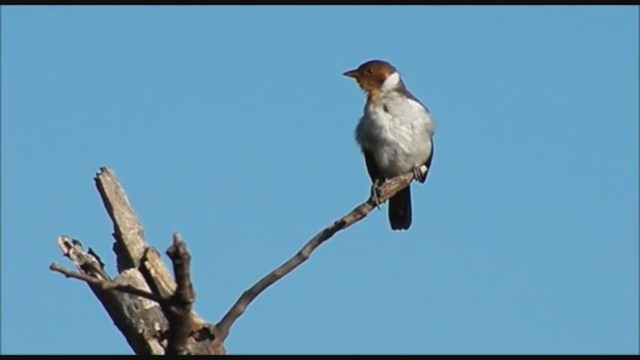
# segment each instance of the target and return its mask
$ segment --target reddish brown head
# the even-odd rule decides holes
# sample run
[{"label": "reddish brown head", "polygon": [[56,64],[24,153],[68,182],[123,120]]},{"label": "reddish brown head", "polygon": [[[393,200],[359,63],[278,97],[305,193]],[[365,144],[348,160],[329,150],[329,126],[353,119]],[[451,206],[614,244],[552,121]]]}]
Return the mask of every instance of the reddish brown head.
[{"label": "reddish brown head", "polygon": [[389,76],[397,72],[395,68],[388,62],[380,60],[372,60],[362,64],[356,69],[348,71],[342,74],[345,76],[354,78],[362,89],[367,92],[369,96],[375,96],[379,94],[383,85]]}]

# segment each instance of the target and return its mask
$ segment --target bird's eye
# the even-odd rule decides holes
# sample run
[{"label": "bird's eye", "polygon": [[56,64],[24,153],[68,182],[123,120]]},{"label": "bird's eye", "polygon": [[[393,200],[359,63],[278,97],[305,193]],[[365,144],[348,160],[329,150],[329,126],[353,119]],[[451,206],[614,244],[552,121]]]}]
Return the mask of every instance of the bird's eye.
[{"label": "bird's eye", "polygon": [[373,74],[373,72],[374,72],[372,68],[369,68],[366,70],[368,74]]}]

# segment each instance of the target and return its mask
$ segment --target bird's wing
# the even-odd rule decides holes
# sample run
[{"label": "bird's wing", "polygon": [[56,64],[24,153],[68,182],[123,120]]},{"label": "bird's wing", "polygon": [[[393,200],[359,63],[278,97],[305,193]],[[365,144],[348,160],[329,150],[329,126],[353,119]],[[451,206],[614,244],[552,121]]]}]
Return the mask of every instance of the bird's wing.
[{"label": "bird's wing", "polygon": [[376,163],[374,158],[373,153],[363,149],[363,152],[365,159],[367,170],[372,182],[375,182],[377,178],[381,183],[384,179],[384,178]]},{"label": "bird's wing", "polygon": [[403,93],[406,97],[416,102],[422,106],[426,111],[428,113],[430,113],[430,109],[424,104],[412,93],[408,90],[404,84],[403,82],[402,85],[402,86],[399,91]]},{"label": "bird's wing", "polygon": [[431,169],[431,165],[434,153],[434,147],[433,136],[429,136],[429,140],[431,144],[431,150],[428,158],[424,164],[427,168],[427,170],[422,178],[418,179],[421,183],[425,183],[428,174]]}]

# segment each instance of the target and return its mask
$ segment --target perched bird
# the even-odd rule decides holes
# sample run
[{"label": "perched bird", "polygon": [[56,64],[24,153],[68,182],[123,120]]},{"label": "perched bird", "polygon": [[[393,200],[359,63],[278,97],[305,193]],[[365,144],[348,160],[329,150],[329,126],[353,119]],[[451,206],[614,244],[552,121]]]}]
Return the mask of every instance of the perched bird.
[{"label": "perched bird", "polygon": [[[373,182],[372,193],[376,195],[377,187],[387,179],[413,171],[418,175],[417,180],[424,184],[433,158],[433,141],[435,122],[428,108],[409,92],[395,67],[386,61],[372,60],[362,64],[356,69],[345,72],[343,75],[354,78],[367,96],[364,112],[355,130],[355,138],[363,153],[368,173]],[[409,185],[389,199],[388,214],[391,230],[408,230],[412,221],[411,195]],[[426,164],[427,172],[422,175],[417,169]]]}]

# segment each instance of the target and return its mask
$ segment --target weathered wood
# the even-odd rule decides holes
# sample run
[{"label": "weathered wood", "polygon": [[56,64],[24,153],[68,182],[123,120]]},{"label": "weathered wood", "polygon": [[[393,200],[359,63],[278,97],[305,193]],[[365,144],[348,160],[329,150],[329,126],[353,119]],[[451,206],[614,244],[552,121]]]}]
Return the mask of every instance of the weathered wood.
[{"label": "weathered wood", "polygon": [[[417,175],[413,173],[405,174],[388,180],[378,189],[377,198],[372,195],[369,199],[313,236],[298,253],[261,279],[241,295],[217,325],[206,323],[191,309],[196,297],[190,275],[190,256],[183,241],[175,233],[172,245],[167,252],[172,261],[176,280],[170,275],[157,250],[146,243],[142,227],[114,173],[104,166],[94,179],[106,209],[114,225],[114,247],[119,275],[113,280],[108,275],[100,258],[91,249],[85,251],[79,241],[61,235],[58,242],[63,254],[72,260],[79,272],[68,271],[53,262],[50,268],[67,276],[85,281],[102,304],[135,353],[139,355],[189,354],[198,355],[222,355],[226,353],[223,344],[236,320],[242,315],[248,306],[260,293],[292,271],[308,259],[313,251],[336,233],[347,228],[367,216],[378,204],[386,201],[413,181]],[[424,166],[419,170],[424,174],[428,169]]]},{"label": "weathered wood", "polygon": [[114,249],[119,274],[113,280],[106,272],[100,258],[90,250],[85,251],[79,241],[63,236],[59,238],[59,245],[64,255],[72,260],[79,272],[75,273],[64,269],[56,264],[52,264],[51,269],[72,277],[86,281],[135,353],[141,355],[162,355],[171,353],[213,355],[226,354],[224,347],[216,335],[216,326],[205,322],[191,309],[196,293],[183,290],[191,287],[186,250],[182,241],[176,237],[171,248],[181,248],[173,259],[174,270],[179,271],[182,283],[176,284],[156,249],[146,244],[143,228],[115,174],[109,167],[102,167],[94,179],[104,205],[114,225]]},{"label": "weathered wood", "polygon": [[[165,351],[160,339],[160,334],[168,329],[168,323],[158,303],[152,301],[139,296],[113,290],[102,285],[88,282],[88,285],[105,309],[118,329],[136,354],[164,355]],[[69,239],[66,235],[58,238],[58,244],[64,255],[70,259],[81,273],[98,280],[99,284],[110,283],[130,286],[143,290],[149,290],[141,274],[135,269],[124,270],[114,281],[109,277],[99,259],[93,254],[84,250],[79,241]]]},{"label": "weathered wood", "polygon": [[124,191],[120,185],[113,171],[107,167],[102,167],[94,179],[101,198],[114,227],[114,231],[113,235],[115,239],[114,250],[117,256],[119,272],[129,268],[138,268],[146,248],[143,228],[136,215]]},{"label": "weathered wood", "polygon": [[174,339],[168,345],[167,354],[172,355],[183,355],[188,354],[187,344],[190,333],[192,329],[191,313],[192,305],[195,299],[195,294],[191,280],[190,271],[190,265],[191,257],[186,248],[186,244],[181,240],[178,234],[174,234],[173,243],[166,252],[174,264],[174,272],[177,283],[177,287],[171,299],[171,308],[165,310],[169,323],[170,339]]}]

